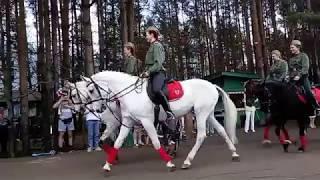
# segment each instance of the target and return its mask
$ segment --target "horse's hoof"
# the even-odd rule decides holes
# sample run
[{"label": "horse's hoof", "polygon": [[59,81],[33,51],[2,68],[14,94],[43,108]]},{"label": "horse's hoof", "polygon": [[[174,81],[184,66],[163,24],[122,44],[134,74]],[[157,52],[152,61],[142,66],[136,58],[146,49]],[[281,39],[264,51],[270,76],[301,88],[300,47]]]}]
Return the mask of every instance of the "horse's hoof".
[{"label": "horse's hoof", "polygon": [[240,156],[234,156],[233,158],[232,156],[232,161],[235,162],[240,162]]},{"label": "horse's hoof", "polygon": [[283,148],[284,152],[286,152],[287,154],[289,145],[288,143],[285,144],[283,144]]},{"label": "horse's hoof", "polygon": [[169,171],[172,172],[176,170],[176,166],[170,161],[169,162],[168,161],[166,165]]},{"label": "horse's hoof", "polygon": [[111,168],[109,167],[103,166],[102,170],[104,170],[106,172],[110,172],[111,170]]},{"label": "horse's hoof", "polygon": [[192,164],[188,164],[184,163],[181,168],[181,169],[185,170],[190,169],[191,165]]},{"label": "horse's hoof", "polygon": [[111,170],[110,164],[106,163],[103,167],[102,169],[106,172],[110,172]]},{"label": "horse's hoof", "polygon": [[302,152],[301,153],[305,152],[305,148],[303,147],[299,147],[298,150],[298,152]]},{"label": "horse's hoof", "polygon": [[170,172],[174,172],[176,170],[176,166],[171,166],[173,167],[168,167],[169,171]]},{"label": "horse's hoof", "polygon": [[270,146],[272,142],[270,140],[266,139],[262,141],[262,145],[266,146],[266,147]]}]

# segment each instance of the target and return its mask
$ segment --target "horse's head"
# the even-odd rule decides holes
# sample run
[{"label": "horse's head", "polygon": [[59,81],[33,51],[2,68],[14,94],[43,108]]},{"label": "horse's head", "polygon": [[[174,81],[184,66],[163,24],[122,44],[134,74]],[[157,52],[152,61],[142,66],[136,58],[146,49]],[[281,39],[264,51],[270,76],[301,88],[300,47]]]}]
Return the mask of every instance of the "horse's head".
[{"label": "horse's head", "polygon": [[83,81],[79,81],[81,82],[72,83],[68,82],[67,85],[67,86],[70,90],[70,96],[71,100],[73,103],[75,107],[75,111],[80,112],[80,111],[82,107],[83,109],[87,102],[88,103],[90,99],[88,89],[87,91],[86,85],[87,83]]},{"label": "horse's head", "polygon": [[267,109],[270,96],[270,92],[266,86],[265,82],[261,80],[249,80],[244,83],[244,92],[246,96],[246,101],[248,105],[252,105],[255,100],[258,98],[261,106],[261,109]]},{"label": "horse's head", "polygon": [[105,100],[104,100],[110,93],[111,92],[107,91],[91,78],[86,78],[88,77],[81,76],[81,78],[85,83],[86,81],[86,89],[88,93],[89,98],[90,98],[93,110],[100,112],[104,111],[105,107],[104,105]]}]

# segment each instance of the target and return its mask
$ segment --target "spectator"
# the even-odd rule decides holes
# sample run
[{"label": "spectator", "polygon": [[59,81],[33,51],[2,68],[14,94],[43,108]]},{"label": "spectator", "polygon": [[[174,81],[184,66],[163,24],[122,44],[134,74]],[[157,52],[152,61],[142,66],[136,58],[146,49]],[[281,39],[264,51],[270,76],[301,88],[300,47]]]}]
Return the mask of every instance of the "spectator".
[{"label": "spectator", "polygon": [[92,152],[93,150],[97,151],[101,151],[102,150],[98,145],[99,141],[100,133],[101,117],[100,114],[95,111],[91,108],[86,110],[86,119],[88,134],[88,145],[87,152]]},{"label": "spectator", "polygon": [[53,106],[54,109],[58,108],[58,113],[59,117],[58,124],[59,137],[58,142],[59,150],[62,151],[64,143],[64,135],[67,130],[68,134],[68,150],[71,150],[73,145],[73,131],[75,130],[73,116],[73,112],[74,106],[69,98],[68,91],[63,89],[58,91],[58,96],[60,96],[60,98]]},{"label": "spectator", "polygon": [[254,124],[255,118],[255,112],[256,110],[255,103],[258,101],[256,100],[253,102],[248,101],[245,107],[246,118],[245,123],[245,127],[244,129],[245,133],[248,133],[250,124],[251,124],[251,128],[252,132],[255,132],[255,128]]}]

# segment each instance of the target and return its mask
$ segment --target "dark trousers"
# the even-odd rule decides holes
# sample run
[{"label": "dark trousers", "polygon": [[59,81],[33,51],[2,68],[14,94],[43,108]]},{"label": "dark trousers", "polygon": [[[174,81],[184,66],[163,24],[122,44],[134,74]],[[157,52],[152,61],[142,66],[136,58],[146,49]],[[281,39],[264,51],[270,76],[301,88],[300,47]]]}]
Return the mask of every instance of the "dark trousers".
[{"label": "dark trousers", "polygon": [[159,99],[161,103],[161,104],[165,111],[171,111],[168,101],[165,95],[162,90],[165,84],[166,76],[164,72],[160,71],[161,72],[153,73],[150,76],[151,83],[152,85],[152,90],[155,94],[157,99]]},{"label": "dark trousers", "polygon": [[1,153],[7,153],[7,149],[8,135],[8,127],[6,126],[0,126],[0,139]]},{"label": "dark trousers", "polygon": [[311,90],[311,85],[309,79],[307,77],[303,77],[301,80],[301,84],[305,91],[305,93],[309,102],[311,103],[314,109],[320,108],[319,107],[319,106]]}]

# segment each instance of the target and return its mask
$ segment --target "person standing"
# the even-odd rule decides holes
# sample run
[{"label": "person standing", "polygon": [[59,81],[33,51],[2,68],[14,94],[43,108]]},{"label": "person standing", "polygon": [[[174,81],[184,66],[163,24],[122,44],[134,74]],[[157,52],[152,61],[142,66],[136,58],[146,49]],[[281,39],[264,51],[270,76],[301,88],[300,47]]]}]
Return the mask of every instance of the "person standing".
[{"label": "person standing", "polygon": [[245,112],[246,116],[245,125],[244,129],[245,133],[248,133],[249,129],[250,124],[251,126],[251,128],[250,128],[252,132],[255,132],[255,116],[256,108],[254,103],[255,103],[255,101],[253,102],[248,101],[247,103],[246,101]]},{"label": "person standing", "polygon": [[101,151],[102,150],[99,146],[100,129],[101,121],[101,117],[100,113],[98,113],[91,108],[88,108],[86,114],[86,119],[88,134],[88,145],[87,152],[92,152],[93,150],[97,151]]},{"label": "person standing", "polygon": [[59,115],[58,125],[59,137],[58,142],[59,150],[62,151],[64,143],[64,135],[67,130],[68,134],[68,149],[71,150],[73,146],[73,131],[75,130],[73,116],[73,112],[74,106],[69,98],[67,90],[60,89],[58,92],[59,99],[53,106],[54,109],[58,109],[58,117]]}]

